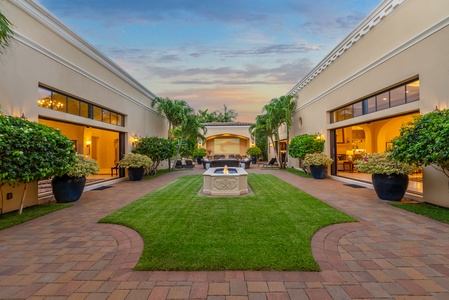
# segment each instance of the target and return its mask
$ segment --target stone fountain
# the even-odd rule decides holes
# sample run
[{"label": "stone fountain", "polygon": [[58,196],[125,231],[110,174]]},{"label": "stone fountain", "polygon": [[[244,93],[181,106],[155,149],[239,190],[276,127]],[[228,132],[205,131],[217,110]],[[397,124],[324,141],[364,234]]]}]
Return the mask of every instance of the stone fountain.
[{"label": "stone fountain", "polygon": [[203,193],[207,195],[216,196],[237,196],[241,195],[248,194],[247,177],[248,173],[242,168],[235,167],[229,168],[225,165],[224,167],[213,168],[209,168],[206,172],[203,173]]}]

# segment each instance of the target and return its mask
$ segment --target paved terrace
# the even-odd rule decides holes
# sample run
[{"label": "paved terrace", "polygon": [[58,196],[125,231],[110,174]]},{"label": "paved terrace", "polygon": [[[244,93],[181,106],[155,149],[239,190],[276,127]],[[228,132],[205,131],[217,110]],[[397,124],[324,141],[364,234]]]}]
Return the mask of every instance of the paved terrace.
[{"label": "paved terrace", "polygon": [[286,172],[253,168],[249,172],[271,173],[291,184],[356,217],[359,223],[333,225],[317,232],[312,241],[313,253],[321,268],[321,272],[226,271],[200,272],[136,272],[132,270],[139,258],[143,245],[140,235],[130,229],[116,225],[98,224],[99,219],[184,174],[203,173],[203,169],[197,167],[193,170],[173,172],[148,181],[134,182],[124,181],[104,190],[85,192],[80,200],[74,206],[0,232],[0,299],[223,299],[420,299],[449,299],[449,225],[441,223],[394,208],[377,199],[373,190],[365,188],[351,188],[338,181],[327,179],[322,180],[304,179]]}]

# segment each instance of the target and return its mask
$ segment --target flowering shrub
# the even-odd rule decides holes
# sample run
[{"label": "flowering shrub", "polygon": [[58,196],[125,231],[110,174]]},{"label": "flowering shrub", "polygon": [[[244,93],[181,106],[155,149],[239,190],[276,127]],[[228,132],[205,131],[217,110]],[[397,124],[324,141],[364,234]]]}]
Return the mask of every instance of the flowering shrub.
[{"label": "flowering shrub", "polygon": [[131,153],[127,153],[119,162],[119,167],[124,168],[147,168],[151,166],[152,165],[152,161],[148,156],[139,154]]},{"label": "flowering shrub", "polygon": [[72,167],[66,174],[67,175],[71,177],[80,177],[89,176],[93,174],[97,174],[98,173],[100,169],[98,165],[96,160],[86,157],[85,156],[81,154],[77,154],[76,158],[75,163]]},{"label": "flowering shrub", "polygon": [[318,153],[312,153],[306,154],[303,165],[305,166],[316,165],[322,165],[327,166],[331,164],[332,164],[333,160],[329,156],[324,153],[320,153],[316,152]]},{"label": "flowering shrub", "polygon": [[386,175],[397,174],[409,174],[413,171],[414,167],[408,164],[398,162],[389,156],[389,153],[375,153],[371,154],[367,154],[362,157],[362,159],[354,161],[354,165],[358,171],[371,174],[382,174]]}]

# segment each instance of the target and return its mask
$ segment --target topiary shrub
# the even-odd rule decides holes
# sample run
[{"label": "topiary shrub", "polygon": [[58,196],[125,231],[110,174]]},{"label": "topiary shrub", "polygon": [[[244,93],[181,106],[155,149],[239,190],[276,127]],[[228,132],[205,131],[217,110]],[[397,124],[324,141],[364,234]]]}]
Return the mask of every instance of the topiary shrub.
[{"label": "topiary shrub", "polygon": [[133,151],[135,153],[142,154],[148,156],[153,162],[149,169],[149,175],[156,174],[160,162],[168,159],[172,157],[176,150],[176,147],[174,143],[168,139],[156,137],[146,137],[138,140],[136,147]]},{"label": "topiary shrub", "polygon": [[57,130],[45,125],[15,117],[0,115],[0,185],[8,184],[12,186],[18,183],[24,183],[25,187],[19,212],[21,213],[28,183],[39,180],[62,175],[69,171],[75,162],[75,152],[72,141],[62,134]]},{"label": "topiary shrub", "polygon": [[322,139],[317,139],[317,135],[304,134],[306,135],[295,136],[297,137],[292,138],[290,144],[289,149],[289,153],[291,157],[297,158],[304,159],[307,154],[318,152],[323,152],[324,148],[325,141]]},{"label": "topiary shrub", "polygon": [[437,110],[423,115],[415,116],[414,120],[403,125],[400,130],[400,135],[393,140],[392,157],[398,160],[409,164],[422,165],[427,166],[431,165],[449,177],[449,144],[448,140],[449,134],[449,109]]}]

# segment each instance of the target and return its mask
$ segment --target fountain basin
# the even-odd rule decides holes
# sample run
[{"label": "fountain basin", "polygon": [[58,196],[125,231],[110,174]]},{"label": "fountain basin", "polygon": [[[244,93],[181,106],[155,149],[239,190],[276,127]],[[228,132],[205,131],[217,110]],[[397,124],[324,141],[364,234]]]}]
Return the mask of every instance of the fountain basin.
[{"label": "fountain basin", "polygon": [[210,168],[205,172],[203,174],[203,194],[215,196],[237,196],[241,195],[248,194],[247,177],[248,173],[242,168],[228,168],[228,174],[223,174],[224,168],[219,168]]}]

